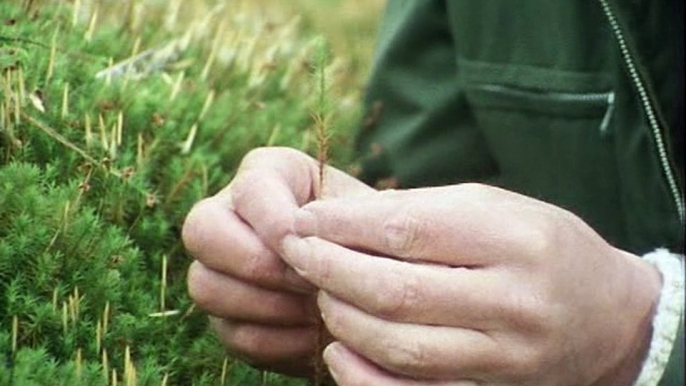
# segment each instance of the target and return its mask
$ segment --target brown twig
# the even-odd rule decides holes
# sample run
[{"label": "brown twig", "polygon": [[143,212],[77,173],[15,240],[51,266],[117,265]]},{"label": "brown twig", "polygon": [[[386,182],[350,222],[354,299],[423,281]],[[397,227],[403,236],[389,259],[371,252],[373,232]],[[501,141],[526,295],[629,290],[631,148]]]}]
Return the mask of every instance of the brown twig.
[{"label": "brown twig", "polygon": [[[315,135],[317,146],[318,176],[318,180],[314,190],[315,201],[322,199],[325,191],[325,173],[329,155],[329,131],[327,115],[326,86],[326,80],[327,50],[325,42],[322,39],[318,48],[316,66],[317,86],[319,94],[316,109],[313,116]],[[328,332],[325,324],[322,320],[318,320],[317,326],[316,351],[313,360],[314,373],[312,382],[314,386],[322,386],[328,376],[328,371],[324,362],[322,354],[327,342]]]}]

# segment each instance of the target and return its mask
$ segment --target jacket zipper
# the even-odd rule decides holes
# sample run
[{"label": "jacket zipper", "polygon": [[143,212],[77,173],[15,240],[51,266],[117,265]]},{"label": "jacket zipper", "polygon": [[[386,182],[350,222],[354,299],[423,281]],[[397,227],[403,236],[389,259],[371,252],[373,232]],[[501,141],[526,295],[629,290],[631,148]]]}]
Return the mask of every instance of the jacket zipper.
[{"label": "jacket zipper", "polygon": [[493,84],[483,84],[478,87],[479,89],[496,93],[503,93],[528,97],[538,97],[554,99],[559,101],[580,102],[596,102],[603,103],[609,101],[609,97],[612,92],[582,93],[559,92],[553,91],[534,91],[506,86]]},{"label": "jacket zipper", "polygon": [[531,98],[532,97],[537,97],[554,100],[562,102],[579,103],[602,103],[608,105],[600,126],[600,130],[601,134],[606,134],[614,111],[615,101],[615,93],[612,91],[608,92],[586,93],[579,93],[559,92],[551,91],[537,92],[499,85],[489,84],[479,85],[479,89],[491,92]]},{"label": "jacket zipper", "polygon": [[646,114],[656,145],[659,159],[675,202],[679,218],[683,225],[685,221],[685,211],[684,202],[673,170],[668,158],[667,151],[663,134],[657,119],[653,105],[634,60],[623,32],[615,15],[607,0],[599,0],[603,10],[609,22],[614,35],[619,44],[621,54],[630,76],[638,92],[644,111]]}]

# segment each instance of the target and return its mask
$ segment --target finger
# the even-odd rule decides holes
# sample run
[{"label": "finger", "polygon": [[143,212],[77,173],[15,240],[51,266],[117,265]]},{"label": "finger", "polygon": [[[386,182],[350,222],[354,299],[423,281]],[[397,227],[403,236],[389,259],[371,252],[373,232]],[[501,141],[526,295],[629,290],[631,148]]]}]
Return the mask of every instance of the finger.
[{"label": "finger", "polygon": [[348,347],[387,371],[409,377],[437,380],[456,379],[480,379],[485,375],[500,374],[506,364],[503,360],[497,342],[487,335],[477,331],[458,328],[396,323],[377,318],[321,292],[319,298],[319,306],[326,325],[331,334]]},{"label": "finger", "polygon": [[311,326],[318,317],[318,312],[311,296],[297,295],[263,289],[219,273],[210,269],[197,261],[191,264],[188,274],[188,289],[191,297],[198,306],[214,316],[237,321],[282,326]]},{"label": "finger", "polygon": [[301,236],[317,236],[355,249],[373,251],[378,254],[406,260],[417,260],[442,264],[465,266],[485,266],[501,260],[504,256],[519,255],[542,244],[541,235],[533,225],[545,217],[537,214],[545,205],[532,205],[532,201],[516,194],[483,185],[467,184],[453,186],[402,191],[388,191],[357,197],[348,197],[315,201],[305,206],[295,214],[295,231]]},{"label": "finger", "polygon": [[225,196],[218,196],[201,201],[195,205],[187,217],[183,227],[182,236],[186,250],[208,268],[269,289],[277,289],[294,291],[302,293],[312,292],[312,288],[303,280],[291,272],[283,261],[259,239],[255,233],[243,220],[238,217],[231,207],[230,200]]},{"label": "finger", "polygon": [[[244,158],[230,191],[237,213],[254,229],[260,238],[273,250],[277,250],[284,236],[292,233],[292,214],[294,210],[315,198],[320,190],[320,181],[319,166],[315,160],[296,150],[284,148],[263,148],[252,151]],[[373,190],[359,181],[335,169],[328,167],[323,175],[325,183],[321,194],[333,197],[348,195],[357,195]]]},{"label": "finger", "polygon": [[483,386],[483,383],[467,380],[436,381],[428,380],[419,380],[407,378],[395,375],[383,370],[371,362],[363,358],[340,343],[336,342],[328,346],[324,352],[324,358],[334,379],[339,386]]},{"label": "finger", "polygon": [[316,348],[316,329],[300,327],[296,328],[283,328],[253,324],[236,323],[216,318],[210,318],[211,325],[221,341],[231,354],[254,366],[283,373],[303,376],[309,374],[311,358]]},{"label": "finger", "polygon": [[507,302],[510,292],[502,275],[496,271],[411,263],[361,253],[315,237],[302,239],[292,236],[284,241],[284,259],[295,268],[298,273],[313,284],[340,299],[380,318],[392,321],[419,324],[431,324],[488,330],[503,326],[503,312],[508,311],[507,304],[521,304],[521,302]]}]

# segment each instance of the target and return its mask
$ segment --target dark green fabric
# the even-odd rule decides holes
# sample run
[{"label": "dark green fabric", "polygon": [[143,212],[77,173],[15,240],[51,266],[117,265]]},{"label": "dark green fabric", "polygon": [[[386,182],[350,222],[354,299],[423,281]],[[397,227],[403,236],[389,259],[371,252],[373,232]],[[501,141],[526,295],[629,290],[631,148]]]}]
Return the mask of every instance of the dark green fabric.
[{"label": "dark green fabric", "polygon": [[684,324],[683,315],[679,328],[678,339],[670,357],[670,360],[666,372],[659,385],[660,386],[682,386],[686,384],[685,381],[684,369],[686,361],[685,356],[685,347]]},{"label": "dark green fabric", "polygon": [[[660,164],[654,139],[635,87],[624,64],[617,41],[599,1],[523,0],[390,0],[381,33],[376,60],[365,101],[367,113],[358,141],[364,180],[371,184],[392,180],[404,187],[426,186],[478,181],[496,185],[559,205],[579,215],[613,245],[640,255],[662,247],[684,254],[684,231],[673,197]],[[668,145],[677,127],[683,128],[683,117],[676,118],[675,98],[684,90],[673,75],[677,67],[674,39],[670,37],[671,1],[618,1],[610,0],[612,12],[618,19],[647,86]],[[670,147],[669,155],[681,185],[683,168],[673,160],[683,157],[683,149]],[[683,379],[683,364],[675,360],[666,379]],[[679,346],[674,358],[683,358],[683,345]],[[611,109],[607,95],[615,95]]]}]

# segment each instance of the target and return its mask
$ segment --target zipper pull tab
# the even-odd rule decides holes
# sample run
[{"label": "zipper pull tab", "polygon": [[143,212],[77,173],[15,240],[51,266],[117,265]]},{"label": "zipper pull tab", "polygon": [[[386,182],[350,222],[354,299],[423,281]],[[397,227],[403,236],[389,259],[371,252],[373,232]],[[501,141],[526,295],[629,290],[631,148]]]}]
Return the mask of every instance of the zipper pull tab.
[{"label": "zipper pull tab", "polygon": [[609,129],[609,125],[611,121],[612,116],[614,112],[615,102],[615,92],[610,92],[607,97],[607,104],[608,104],[606,112],[600,126],[600,133],[604,136],[608,134]]}]

